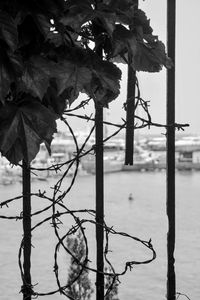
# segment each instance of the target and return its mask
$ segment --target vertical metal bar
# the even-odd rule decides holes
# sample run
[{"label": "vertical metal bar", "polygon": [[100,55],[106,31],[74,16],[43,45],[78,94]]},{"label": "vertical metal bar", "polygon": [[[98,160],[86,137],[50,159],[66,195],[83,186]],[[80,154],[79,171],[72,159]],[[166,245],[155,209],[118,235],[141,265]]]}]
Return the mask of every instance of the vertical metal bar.
[{"label": "vertical metal bar", "polygon": [[176,285],[175,266],[174,268],[175,261],[174,257],[175,243],[175,129],[173,125],[175,122],[175,42],[176,8],[176,0],[167,0],[167,48],[168,56],[172,59],[174,64],[173,68],[167,70],[167,125],[169,125],[167,132],[167,210],[169,229],[168,227],[167,244],[168,267],[167,272],[167,300],[176,300]]},{"label": "vertical metal bar", "polygon": [[126,139],[125,143],[126,147],[125,152],[125,165],[133,165],[134,144],[134,124],[135,104],[135,89],[136,77],[136,73],[130,65],[128,67],[127,90],[127,94],[126,119],[127,124],[126,133]]},{"label": "vertical metal bar", "polygon": [[[127,122],[125,146],[125,165],[133,165],[134,149],[134,125],[135,105],[135,98],[136,78],[136,73],[131,66],[131,59],[129,58],[128,72],[127,85],[127,100],[126,105],[127,103],[126,110],[126,122]],[[138,6],[139,1],[133,1],[136,5],[137,10]]]},{"label": "vertical metal bar", "polygon": [[[97,270],[96,279],[96,300],[104,300],[104,230],[103,226],[104,220],[104,172],[103,149],[103,107],[100,103],[96,103],[95,108],[95,132],[96,154],[95,158],[96,162],[96,182],[95,186],[96,188],[96,261]],[[102,29],[97,22],[93,22],[93,29],[96,45],[98,44],[98,39],[100,34],[102,34]],[[102,60],[102,53],[103,55],[101,44],[96,49],[97,54]],[[102,0],[96,0],[95,8],[98,9],[98,4],[102,4]]]},{"label": "vertical metal bar", "polygon": [[24,258],[23,267],[24,272],[23,285],[23,299],[26,300],[31,300],[31,198],[30,194],[31,190],[31,179],[29,166],[27,165],[25,161],[23,161],[22,176],[23,174],[23,230],[24,234],[23,247],[23,254]]},{"label": "vertical metal bar", "polygon": [[104,300],[104,273],[103,275],[104,269],[104,230],[103,226],[104,218],[104,179],[103,156],[103,108],[100,104],[96,104],[96,113],[95,117],[96,133],[96,239],[97,251],[96,255],[97,259],[97,265],[96,286],[96,300]]}]

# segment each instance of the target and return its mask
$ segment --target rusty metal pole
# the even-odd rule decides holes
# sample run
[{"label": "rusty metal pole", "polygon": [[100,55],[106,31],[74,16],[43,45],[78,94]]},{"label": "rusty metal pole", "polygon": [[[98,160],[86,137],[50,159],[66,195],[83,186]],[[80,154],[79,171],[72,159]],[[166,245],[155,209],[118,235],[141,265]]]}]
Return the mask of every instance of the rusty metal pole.
[{"label": "rusty metal pole", "polygon": [[29,166],[27,165],[25,161],[23,161],[22,175],[23,177],[23,231],[24,235],[23,242],[23,256],[24,260],[23,265],[24,274],[23,281],[23,290],[22,288],[23,295],[23,299],[26,300],[31,300],[31,246],[31,198],[30,194],[31,190],[31,179]]},{"label": "rusty metal pole", "polygon": [[167,130],[167,210],[168,222],[167,249],[168,264],[167,273],[167,300],[176,300],[176,285],[175,266],[174,268],[175,261],[174,257],[175,243],[175,127],[173,126],[175,123],[175,40],[176,18],[176,0],[167,0],[167,49],[168,55],[172,60],[174,64],[172,68],[167,70],[167,125],[169,126]]}]

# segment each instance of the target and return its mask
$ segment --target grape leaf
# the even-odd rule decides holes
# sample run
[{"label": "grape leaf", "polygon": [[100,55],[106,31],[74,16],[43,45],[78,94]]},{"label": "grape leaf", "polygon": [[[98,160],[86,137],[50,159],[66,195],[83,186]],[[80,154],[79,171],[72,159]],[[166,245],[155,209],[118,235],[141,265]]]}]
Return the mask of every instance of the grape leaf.
[{"label": "grape leaf", "polygon": [[16,76],[19,75],[22,70],[22,65],[19,58],[12,52],[16,49],[18,42],[18,35],[16,26],[13,19],[6,12],[0,11],[0,102],[4,103],[6,97],[9,91],[11,83],[16,80]]},{"label": "grape leaf", "polygon": [[100,15],[99,16],[101,19],[102,23],[103,23],[106,30],[109,35],[112,36],[112,34],[115,28],[116,16],[116,14],[112,12],[110,12],[102,11]]},{"label": "grape leaf", "polygon": [[72,104],[74,100],[78,97],[79,93],[80,92],[84,91],[87,85],[91,82],[92,76],[90,69],[77,60],[78,61],[63,60],[63,61],[57,64],[57,74],[56,79],[58,91],[58,95],[61,95],[64,91],[68,90],[68,99],[70,104]]},{"label": "grape leaf", "polygon": [[112,43],[113,50],[109,57],[116,62],[127,63],[131,63],[134,70],[138,71],[155,72],[159,72],[164,65],[167,69],[168,68],[172,67],[172,61],[167,57],[164,44],[151,34],[144,34],[142,27],[138,25],[136,34],[134,31],[126,29],[123,25],[116,25],[116,28],[113,34],[113,45]]},{"label": "grape leaf", "polygon": [[5,98],[7,95],[10,89],[10,85],[11,83],[16,81],[18,76],[20,76],[22,72],[22,63],[19,57],[15,55],[12,53],[7,53],[3,47],[2,48],[0,43],[0,102],[3,103],[5,102]]},{"label": "grape leaf", "polygon": [[65,12],[63,16],[60,20],[60,22],[64,25],[66,25],[72,27],[75,31],[79,31],[81,28],[81,26],[92,18],[94,11],[91,5],[93,1],[88,0],[82,1],[78,0],[74,0],[72,1],[67,1],[66,3]]},{"label": "grape leaf", "polygon": [[34,19],[38,27],[38,28],[45,38],[46,38],[46,37],[49,33],[52,27],[52,23],[51,25],[50,20],[46,15],[42,14],[37,14]]},{"label": "grape leaf", "polygon": [[49,85],[49,81],[53,76],[54,64],[50,60],[43,58],[39,56],[34,56],[30,58],[30,60],[25,63],[24,67],[24,71],[21,80],[21,89],[26,92],[30,93],[32,96],[37,97],[40,99],[42,99],[47,90],[47,89]]},{"label": "grape leaf", "polygon": [[45,106],[54,111],[57,115],[61,116],[63,114],[64,110],[66,107],[66,100],[68,96],[68,94],[66,94],[66,90],[60,95],[58,96],[57,88],[55,83],[52,79],[50,86],[49,86],[45,95],[42,102]]},{"label": "grape leaf", "polygon": [[128,52],[130,58],[134,57],[136,53],[137,48],[137,44],[136,37],[134,32],[127,29],[124,26],[120,25],[116,25],[116,28],[113,34],[113,45],[112,43],[113,50],[111,56],[113,58],[114,58],[119,55],[123,55]]},{"label": "grape leaf", "polygon": [[5,13],[7,12],[0,11],[0,40],[4,40],[10,49],[12,51],[16,50],[16,49],[18,45],[18,35],[17,28],[14,22],[14,21],[9,14]]},{"label": "grape leaf", "polygon": [[[5,62],[0,61],[0,102],[3,103],[5,102],[5,98],[8,93],[10,86],[11,81],[11,77],[9,72],[4,63]],[[1,48],[0,50],[0,55],[1,53]]]},{"label": "grape leaf", "polygon": [[121,74],[118,68],[111,64],[110,64],[108,68],[108,65],[106,69],[102,68],[95,72],[96,77],[93,78],[92,83],[92,89],[95,96],[94,100],[101,102],[106,108],[108,105],[108,103],[115,99],[119,95],[120,89],[119,81],[121,77]]},{"label": "grape leaf", "polygon": [[38,1],[32,0],[27,1],[23,0],[19,0],[21,1],[14,1],[17,2],[16,7],[19,9],[17,10],[25,11],[31,14],[45,14],[52,17],[57,16],[64,10],[65,2],[64,0],[42,0]]},{"label": "grape leaf", "polygon": [[79,35],[74,32],[66,32],[68,31],[63,32],[59,32],[55,30],[53,31],[51,31],[47,34],[46,39],[48,42],[54,45],[56,46],[54,47],[59,47],[64,45],[68,45],[71,46],[72,44],[77,46],[80,45],[80,41],[77,40]]},{"label": "grape leaf", "polygon": [[111,12],[115,12],[116,18],[116,22],[119,23],[126,25],[130,25],[133,23],[133,19],[134,15],[135,7],[137,5],[137,1],[119,0],[104,0],[103,2],[105,3]]},{"label": "grape leaf", "polygon": [[109,62],[100,60],[96,58],[93,62],[93,69],[92,74],[93,74],[91,83],[87,90],[89,91],[89,95],[94,97],[94,101],[100,102],[105,106],[107,107],[109,102],[110,102],[116,98],[119,94],[120,90],[120,86],[119,82],[121,78],[121,72],[119,68],[118,68],[113,64]]},{"label": "grape leaf", "polygon": [[115,11],[108,6],[103,3],[99,3],[98,5],[98,9],[96,9],[93,15],[93,18],[99,19],[101,22],[101,26],[103,25],[104,28],[107,33],[111,36],[115,28],[115,24],[117,19],[116,20],[116,15]]},{"label": "grape leaf", "polygon": [[66,44],[66,40],[68,40],[68,36],[64,33],[62,33],[62,34],[56,31],[50,31],[46,37],[46,40],[50,42],[50,43],[55,45],[57,47],[62,46],[65,42]]},{"label": "grape leaf", "polygon": [[28,164],[32,161],[38,153],[41,143],[44,142],[49,150],[50,149],[50,145],[53,135],[56,131],[56,115],[54,114],[39,102],[32,99],[29,99],[32,101],[29,101],[20,106],[17,106],[11,103],[6,103],[6,105],[2,106],[0,110],[0,150],[3,155],[13,164],[18,164],[23,158]]},{"label": "grape leaf", "polygon": [[145,12],[140,9],[136,9],[138,10],[135,10],[134,15],[134,27],[136,27],[141,26],[142,28],[143,33],[146,34],[152,34],[153,30],[150,25],[150,21],[147,17],[145,13]]},{"label": "grape leaf", "polygon": [[[42,10],[41,11],[42,13],[47,12],[49,12],[50,15],[57,16],[64,10],[65,2],[66,1],[60,0],[43,0],[39,2],[38,8]],[[35,0],[34,2],[34,6],[36,6],[35,4]]]},{"label": "grape leaf", "polygon": [[[171,60],[167,57],[164,44],[160,41],[154,39],[154,41],[150,40],[150,35],[148,38],[149,43],[139,42],[138,41],[137,48],[137,52],[132,63],[133,68],[137,71],[155,72],[159,72],[162,68],[164,66],[168,68],[172,67],[172,65]],[[151,38],[152,40],[152,35]]]},{"label": "grape leaf", "polygon": [[80,92],[86,92],[89,96],[94,97],[94,100],[106,105],[111,101],[117,97],[119,93],[119,81],[121,77],[121,72],[116,66],[109,62],[101,60],[98,56],[91,51],[91,52],[74,49],[74,56],[71,56],[71,60],[64,60],[57,64],[57,74],[56,79],[58,91],[58,95],[60,95],[64,92],[69,94],[67,97],[70,104],[77,98]]}]

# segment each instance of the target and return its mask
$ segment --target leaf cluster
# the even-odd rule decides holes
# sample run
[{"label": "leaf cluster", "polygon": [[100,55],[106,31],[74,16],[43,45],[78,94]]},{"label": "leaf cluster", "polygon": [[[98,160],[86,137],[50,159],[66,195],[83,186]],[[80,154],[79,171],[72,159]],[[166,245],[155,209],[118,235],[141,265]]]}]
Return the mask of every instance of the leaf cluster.
[{"label": "leaf cluster", "polygon": [[97,103],[106,106],[119,95],[120,87],[121,72],[114,62],[122,62],[130,65],[137,71],[157,72],[164,66],[168,67],[172,64],[166,55],[164,45],[157,37],[152,34],[150,23],[143,11],[137,8],[137,0],[104,0],[100,1],[90,0],[28,0],[1,0],[0,5],[0,151],[11,163],[16,164],[24,158],[29,164],[38,152],[40,143],[44,141],[49,151],[53,134],[56,130],[55,120],[61,116],[67,105],[71,105],[78,97],[80,93],[84,92]]}]

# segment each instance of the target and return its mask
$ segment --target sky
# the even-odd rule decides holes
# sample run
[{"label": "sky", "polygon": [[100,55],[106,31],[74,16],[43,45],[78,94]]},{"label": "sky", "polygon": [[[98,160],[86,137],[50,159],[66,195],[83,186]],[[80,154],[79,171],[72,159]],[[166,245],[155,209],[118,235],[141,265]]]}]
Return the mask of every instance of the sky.
[{"label": "sky", "polygon": [[[199,19],[200,4],[200,0],[177,0],[176,3],[176,123],[189,123],[190,127],[185,129],[185,133],[192,134],[200,134],[200,119],[199,115],[200,107],[199,95],[200,79],[200,40],[197,34],[200,27],[200,17]],[[154,73],[138,72],[138,76],[142,98],[149,101],[150,106],[149,109],[153,122],[166,124],[166,72],[165,67],[160,73]],[[158,35],[159,39],[166,44],[166,26],[167,4],[167,0],[139,0],[139,7],[144,10],[147,16],[150,20],[150,25],[152,26],[154,35]],[[110,104],[110,110],[105,109],[106,120],[114,122],[120,122],[121,117],[125,117],[122,113],[122,108],[123,104],[126,100],[126,89],[127,71],[125,66],[120,64],[119,66],[122,71],[121,92],[119,97]],[[149,134],[147,133],[158,134],[165,133],[165,129],[151,127],[151,130],[142,129],[140,133]],[[71,125],[79,130],[86,127],[79,121],[73,120]],[[63,126],[59,125],[59,129],[63,130]]]}]

